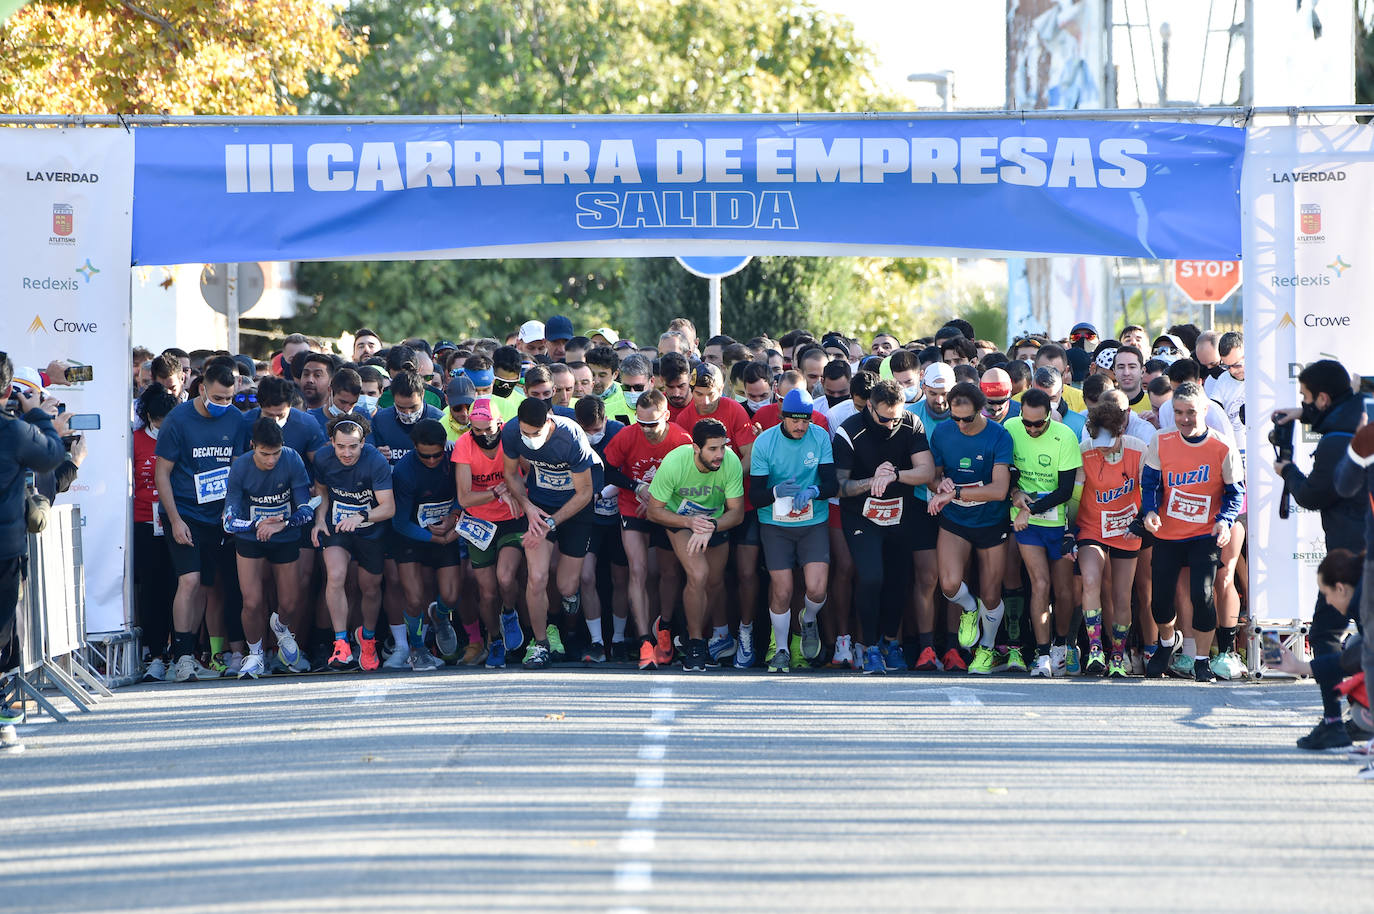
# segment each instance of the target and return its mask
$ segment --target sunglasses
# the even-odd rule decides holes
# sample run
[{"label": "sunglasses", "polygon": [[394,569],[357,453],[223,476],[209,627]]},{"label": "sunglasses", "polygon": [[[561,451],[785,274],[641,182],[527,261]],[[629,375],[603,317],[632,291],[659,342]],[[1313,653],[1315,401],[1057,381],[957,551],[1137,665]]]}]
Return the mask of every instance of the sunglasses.
[{"label": "sunglasses", "polygon": [[636,424],[642,427],[649,428],[655,428],[662,424],[663,419],[654,420],[648,421],[636,419]]},{"label": "sunglasses", "polygon": [[900,421],[900,415],[895,415],[889,418],[886,418],[876,413],[873,413],[874,421],[882,425],[887,426],[893,425]]},{"label": "sunglasses", "polygon": [[1044,419],[1036,421],[1022,419],[1022,423],[1024,427],[1034,429],[1045,426],[1049,420],[1048,419]]},{"label": "sunglasses", "polygon": [[986,400],[986,405],[990,407],[1000,407],[1006,405],[1008,402],[1008,398],[1003,398],[1001,399],[990,399]]},{"label": "sunglasses", "polygon": [[950,418],[959,423],[974,423],[978,417],[977,413],[966,416],[960,416],[951,414]]},{"label": "sunglasses", "polygon": [[440,452],[430,455],[423,454],[416,451],[416,456],[422,461],[429,463],[441,460],[444,456],[444,452],[441,450]]},{"label": "sunglasses", "polygon": [[258,398],[256,392],[241,392],[234,395],[233,402],[236,404],[252,404],[254,405],[258,403]]},{"label": "sunglasses", "polygon": [[633,392],[642,392],[648,389],[648,384],[624,384],[622,389]]}]

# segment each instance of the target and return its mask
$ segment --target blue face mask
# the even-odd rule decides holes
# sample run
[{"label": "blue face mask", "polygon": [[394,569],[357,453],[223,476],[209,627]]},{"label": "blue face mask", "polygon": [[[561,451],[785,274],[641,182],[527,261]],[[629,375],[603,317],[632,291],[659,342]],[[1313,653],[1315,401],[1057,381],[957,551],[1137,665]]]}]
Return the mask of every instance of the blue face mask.
[{"label": "blue face mask", "polygon": [[212,402],[206,397],[203,402],[207,411],[212,418],[222,416],[232,408],[232,404],[216,404]]}]

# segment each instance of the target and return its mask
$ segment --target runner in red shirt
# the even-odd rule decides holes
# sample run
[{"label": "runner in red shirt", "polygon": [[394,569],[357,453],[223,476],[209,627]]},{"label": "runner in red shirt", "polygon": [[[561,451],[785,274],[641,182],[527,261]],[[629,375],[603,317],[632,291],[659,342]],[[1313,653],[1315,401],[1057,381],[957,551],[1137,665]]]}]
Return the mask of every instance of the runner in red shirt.
[{"label": "runner in red shirt", "polygon": [[138,400],[136,411],[142,427],[133,432],[134,506],[134,534],[133,551],[136,621],[143,632],[142,642],[151,657],[143,677],[145,681],[161,681],[168,676],[168,639],[172,629],[172,602],[175,591],[174,582],[167,572],[170,562],[165,534],[157,511],[158,495],[154,479],[156,437],[163,420],[178,404],[178,398],[156,381]]},{"label": "runner in red shirt", "polygon": [[[669,621],[681,586],[677,560],[663,528],[647,519],[647,492],[654,475],[665,456],[677,447],[691,443],[691,435],[668,421],[668,401],[660,391],[650,389],[641,396],[636,406],[636,424],[621,431],[605,448],[606,481],[619,486],[618,503],[621,516],[622,538],[629,566],[629,604],[642,640],[639,657],[639,669],[653,669],[670,664],[672,657],[671,639],[663,617]],[[647,585],[649,547],[657,549],[661,617],[651,629]]]}]

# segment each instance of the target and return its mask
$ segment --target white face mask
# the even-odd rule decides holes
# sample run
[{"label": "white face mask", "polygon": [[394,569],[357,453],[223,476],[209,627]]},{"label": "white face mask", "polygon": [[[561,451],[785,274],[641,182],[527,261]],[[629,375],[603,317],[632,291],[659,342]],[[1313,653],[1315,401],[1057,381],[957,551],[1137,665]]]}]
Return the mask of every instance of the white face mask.
[{"label": "white face mask", "polygon": [[327,407],[326,412],[330,417],[334,417],[336,418],[344,415],[344,412],[340,408],[332,404]]},{"label": "white face mask", "polygon": [[1108,448],[1112,447],[1115,441],[1115,436],[1109,431],[1105,429],[1100,429],[1092,439],[1092,446],[1098,448]]},{"label": "white face mask", "polygon": [[760,400],[753,400],[746,397],[743,402],[747,410],[752,414],[772,402],[772,398],[768,397]]},{"label": "white face mask", "polygon": [[375,412],[380,397],[368,395],[360,395],[356,408],[369,415]]},{"label": "white face mask", "polygon": [[906,403],[913,403],[918,400],[921,390],[919,385],[906,386],[903,391]]},{"label": "white face mask", "polygon": [[403,412],[398,408],[396,412],[396,417],[401,424],[407,425],[411,425],[417,422],[422,416],[424,411],[422,407],[412,412]]},{"label": "white face mask", "polygon": [[542,448],[547,442],[547,436],[532,437],[522,434],[521,438],[526,447],[536,451]]},{"label": "white face mask", "polygon": [[604,428],[595,434],[588,433],[587,435],[589,442],[593,445],[599,444],[605,437],[605,429]]},{"label": "white face mask", "polygon": [[159,427],[148,425],[150,426],[145,426],[145,430],[148,435],[155,440],[158,438],[160,429]]},{"label": "white face mask", "polygon": [[287,424],[290,417],[289,411],[287,414],[281,417],[274,420],[278,426],[284,428]]}]

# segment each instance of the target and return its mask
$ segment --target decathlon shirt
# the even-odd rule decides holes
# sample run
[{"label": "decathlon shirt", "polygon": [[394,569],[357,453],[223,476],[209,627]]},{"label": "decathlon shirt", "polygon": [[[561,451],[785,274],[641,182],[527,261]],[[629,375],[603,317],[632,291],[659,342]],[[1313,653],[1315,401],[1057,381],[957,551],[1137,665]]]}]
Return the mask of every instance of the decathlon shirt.
[{"label": "decathlon shirt", "polygon": [[[293,448],[283,447],[277,463],[271,470],[263,471],[257,467],[252,450],[234,459],[230,470],[225,509],[233,511],[235,517],[245,520],[258,521],[270,519],[288,520],[296,509],[310,500],[310,482],[303,459]],[[271,537],[270,542],[283,543],[299,541],[300,528],[287,527]],[[236,538],[246,541],[257,541],[256,530],[237,532]]]},{"label": "decathlon shirt", "polygon": [[433,538],[428,527],[441,521],[456,509],[456,480],[451,464],[451,448],[446,448],[438,465],[431,467],[422,462],[414,451],[409,452],[393,467],[392,482],[395,511],[391,525],[401,535],[420,542],[430,542]]},{"label": "decathlon shirt", "polygon": [[[392,470],[386,459],[373,446],[365,444],[357,461],[351,466],[344,466],[338,459],[332,446],[324,448],[316,455],[316,479],[329,490],[330,505],[326,521],[328,531],[333,533],[337,524],[349,514],[359,513],[378,504],[375,492],[393,489]],[[356,535],[372,538],[381,536],[386,526],[367,521],[355,531]]]},{"label": "decathlon shirt", "polygon": [[156,456],[172,461],[171,484],[173,497],[178,511],[184,519],[218,527],[221,522],[231,465],[234,458],[248,449],[249,428],[242,413],[232,407],[220,416],[207,418],[198,413],[194,400],[179,405],[165,418],[160,428],[155,451]]},{"label": "decathlon shirt", "polygon": [[594,492],[604,485],[600,459],[591,446],[583,429],[573,420],[557,415],[551,415],[555,427],[541,448],[532,450],[524,444],[518,420],[506,422],[501,429],[502,449],[507,456],[525,459],[529,467],[525,484],[530,501],[547,513],[553,513],[567,504],[573,497],[575,490],[573,474],[590,470]]},{"label": "decathlon shirt", "polygon": [[[385,458],[393,467],[413,449],[413,444],[410,434],[415,425],[402,423],[397,417],[396,408],[392,406],[384,409],[380,409],[372,420],[372,432],[366,442],[376,448],[388,447],[391,455]],[[421,416],[416,422],[427,419],[442,420],[442,414],[437,408],[426,403]]]}]

